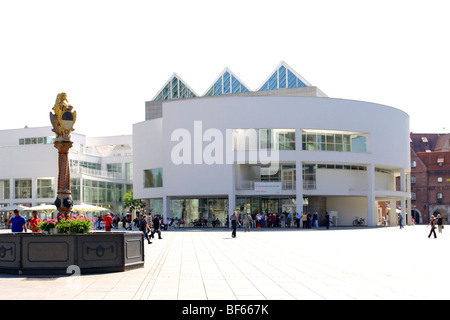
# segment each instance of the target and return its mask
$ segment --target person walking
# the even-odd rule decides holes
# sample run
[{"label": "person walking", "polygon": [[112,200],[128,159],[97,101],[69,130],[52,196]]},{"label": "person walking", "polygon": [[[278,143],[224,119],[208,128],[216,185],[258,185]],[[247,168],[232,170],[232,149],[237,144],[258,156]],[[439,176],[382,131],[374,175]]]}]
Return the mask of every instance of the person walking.
[{"label": "person walking", "polygon": [[297,212],[295,218],[297,228],[299,229],[300,227],[301,214]]},{"label": "person walking", "polygon": [[328,212],[326,212],[325,217],[326,225],[326,229],[329,229],[330,225],[330,216]]},{"label": "person walking", "polygon": [[442,218],[440,214],[438,214],[437,219],[438,233],[442,233],[443,226],[443,222]]},{"label": "person walking", "polygon": [[318,212],[314,212],[313,218],[314,224],[314,225],[316,228],[317,229],[319,228],[318,221],[319,219]]},{"label": "person walking", "polygon": [[403,227],[403,218],[402,213],[399,213],[399,217],[398,217],[400,229],[404,228]]},{"label": "person walking", "polygon": [[246,214],[244,218],[244,224],[245,228],[244,232],[250,232],[250,226],[253,220],[251,216],[252,215]]},{"label": "person walking", "polygon": [[30,228],[33,233],[40,233],[41,231],[39,227],[39,223],[40,224],[42,220],[38,217],[38,215],[37,211],[33,211],[32,213],[33,217],[30,221]]},{"label": "person walking", "polygon": [[306,212],[305,211],[302,215],[302,219],[303,229],[307,229],[308,225],[308,213]]},{"label": "person walking", "polygon": [[313,217],[311,213],[309,211],[307,215],[308,223],[308,229],[312,229],[312,221]]},{"label": "person walking", "polygon": [[113,222],[113,218],[111,217],[110,213],[107,213],[104,219],[105,227],[105,231],[109,231],[109,233],[112,229]]},{"label": "person walking", "polygon": [[431,226],[431,230],[428,237],[429,239],[433,233],[434,234],[434,238],[437,238],[435,230],[435,227],[436,223],[434,215],[432,215],[431,218],[430,223],[426,227]]},{"label": "person walking", "polygon": [[27,223],[26,219],[22,216],[21,217],[20,212],[17,208],[14,211],[14,216],[13,218],[13,213],[11,212],[7,221],[8,226],[11,225],[11,231],[14,232],[28,232],[26,224],[28,224]]},{"label": "person walking", "polygon": [[233,239],[234,237],[235,239],[236,235],[237,224],[241,225],[236,214],[236,212],[235,210],[231,216],[230,215],[230,219],[231,225],[232,233],[231,235]]},{"label": "person walking", "polygon": [[140,232],[141,230],[144,234],[144,236],[148,242],[148,244],[149,244],[153,243],[151,242],[149,237],[148,232],[151,231],[151,230],[148,224],[147,217],[146,215],[143,215],[142,219],[140,223]]},{"label": "person walking", "polygon": [[157,233],[158,233],[158,239],[162,239],[161,235],[160,224],[159,214],[158,213],[152,221],[153,223],[153,231],[151,233],[150,238],[154,238],[154,234]]},{"label": "person walking", "polygon": [[256,224],[258,231],[261,231],[261,223],[262,219],[260,213],[257,213],[256,218]]}]

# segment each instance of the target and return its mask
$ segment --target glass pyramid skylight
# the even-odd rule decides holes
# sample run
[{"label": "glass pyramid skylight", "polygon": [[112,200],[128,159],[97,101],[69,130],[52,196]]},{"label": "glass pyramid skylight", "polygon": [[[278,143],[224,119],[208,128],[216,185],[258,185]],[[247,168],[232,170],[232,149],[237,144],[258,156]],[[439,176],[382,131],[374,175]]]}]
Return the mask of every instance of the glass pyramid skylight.
[{"label": "glass pyramid skylight", "polygon": [[292,88],[307,87],[311,85],[284,62],[282,61],[267,80],[263,84],[258,91],[274,90],[288,88]]},{"label": "glass pyramid skylight", "polygon": [[169,80],[158,93],[153,100],[154,101],[162,100],[179,99],[184,98],[197,97],[197,94],[184,83],[175,72]]},{"label": "glass pyramid skylight", "polygon": [[228,94],[232,94],[246,92],[250,92],[246,85],[244,85],[227,67],[225,69],[207,91],[204,96],[210,96]]}]

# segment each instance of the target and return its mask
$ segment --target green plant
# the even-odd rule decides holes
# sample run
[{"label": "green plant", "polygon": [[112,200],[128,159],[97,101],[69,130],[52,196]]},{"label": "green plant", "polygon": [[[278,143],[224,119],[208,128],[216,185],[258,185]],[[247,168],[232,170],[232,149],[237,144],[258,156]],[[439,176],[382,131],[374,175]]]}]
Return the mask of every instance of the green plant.
[{"label": "green plant", "polygon": [[71,217],[66,218],[62,218],[56,225],[58,233],[83,233],[88,231],[92,229],[94,223],[92,218],[88,218],[83,215],[78,215],[76,214]]},{"label": "green plant", "polygon": [[70,220],[68,219],[62,219],[56,224],[56,228],[58,232],[59,233],[69,233],[70,231]]},{"label": "green plant", "polygon": [[57,220],[55,219],[44,219],[38,224],[38,228],[42,231],[50,232],[51,230],[51,229],[55,228],[57,224]]}]

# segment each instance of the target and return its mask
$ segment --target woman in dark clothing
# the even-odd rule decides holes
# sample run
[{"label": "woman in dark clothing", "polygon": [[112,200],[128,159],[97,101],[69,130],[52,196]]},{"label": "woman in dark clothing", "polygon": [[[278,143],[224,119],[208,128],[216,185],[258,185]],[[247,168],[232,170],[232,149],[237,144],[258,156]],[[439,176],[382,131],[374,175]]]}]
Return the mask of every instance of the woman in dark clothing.
[{"label": "woman in dark clothing", "polygon": [[437,219],[438,233],[442,233],[443,225],[443,223],[442,218],[440,214],[438,214]]},{"label": "woman in dark clothing", "polygon": [[435,230],[436,220],[435,222],[435,218],[432,214],[431,219],[430,223],[426,226],[431,226],[431,230],[429,235],[428,238],[430,238],[432,233],[434,234],[434,238],[437,238]]},{"label": "woman in dark clothing", "polygon": [[236,215],[236,211],[234,211],[232,215],[230,217],[232,233],[232,237],[235,238],[236,236],[236,232],[237,224],[241,225],[240,224],[238,217]]}]

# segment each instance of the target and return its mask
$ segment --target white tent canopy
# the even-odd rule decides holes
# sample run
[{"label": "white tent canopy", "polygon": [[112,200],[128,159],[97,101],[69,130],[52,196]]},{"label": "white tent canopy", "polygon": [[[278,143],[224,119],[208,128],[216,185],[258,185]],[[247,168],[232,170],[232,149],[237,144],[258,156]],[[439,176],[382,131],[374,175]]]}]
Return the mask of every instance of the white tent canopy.
[{"label": "white tent canopy", "polygon": [[42,205],[31,207],[24,209],[24,211],[40,211],[46,213],[47,215],[51,214],[56,211],[57,211],[57,209],[55,205],[43,204]]},{"label": "white tent canopy", "polygon": [[17,205],[11,205],[13,206],[8,206],[0,208],[0,211],[13,211],[17,209],[17,210],[22,211],[26,209],[28,209],[28,208],[23,206]]},{"label": "white tent canopy", "polygon": [[83,214],[85,214],[87,212],[106,211],[110,211],[109,209],[96,206],[87,204],[81,204],[79,205],[74,205],[72,209],[74,211],[80,212]]}]

